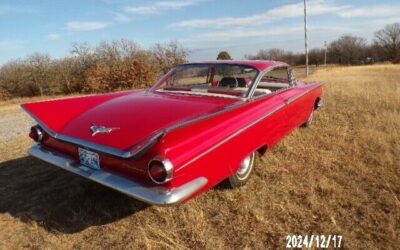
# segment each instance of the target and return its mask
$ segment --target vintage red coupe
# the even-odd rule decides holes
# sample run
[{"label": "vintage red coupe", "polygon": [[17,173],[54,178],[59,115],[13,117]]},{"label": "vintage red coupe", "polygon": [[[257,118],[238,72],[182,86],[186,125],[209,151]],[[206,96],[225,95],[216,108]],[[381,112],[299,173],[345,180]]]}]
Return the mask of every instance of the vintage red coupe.
[{"label": "vintage red coupe", "polygon": [[256,152],[263,154],[294,129],[302,125],[307,127],[311,123],[314,110],[323,105],[321,83],[306,84],[295,80],[287,64],[274,61],[235,61],[231,60],[184,64],[174,68],[149,89],[88,96],[23,104],[22,108],[35,119],[38,124],[32,127],[29,135],[36,143],[28,152],[33,156],[66,170],[145,202],[160,205],[187,201],[224,181],[229,187],[238,187],[246,183],[252,173]]}]

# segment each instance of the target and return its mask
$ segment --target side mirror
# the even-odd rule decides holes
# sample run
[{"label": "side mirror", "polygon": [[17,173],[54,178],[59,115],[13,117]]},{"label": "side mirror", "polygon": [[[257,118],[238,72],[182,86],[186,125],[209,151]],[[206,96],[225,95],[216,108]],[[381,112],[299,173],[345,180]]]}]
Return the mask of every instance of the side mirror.
[{"label": "side mirror", "polygon": [[289,82],[290,86],[292,86],[296,85],[296,81],[294,71],[291,69],[288,70],[288,74]]}]

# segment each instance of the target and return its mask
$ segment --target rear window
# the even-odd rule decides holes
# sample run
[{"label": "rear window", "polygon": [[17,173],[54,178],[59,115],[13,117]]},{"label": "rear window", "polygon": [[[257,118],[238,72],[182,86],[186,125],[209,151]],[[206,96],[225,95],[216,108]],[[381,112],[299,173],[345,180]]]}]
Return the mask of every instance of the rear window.
[{"label": "rear window", "polygon": [[249,88],[254,81],[259,72],[259,71],[254,68],[243,65],[219,64],[189,64],[176,67],[170,77],[160,84],[156,91],[163,92],[205,95],[210,95],[222,97],[246,97],[248,93]]}]

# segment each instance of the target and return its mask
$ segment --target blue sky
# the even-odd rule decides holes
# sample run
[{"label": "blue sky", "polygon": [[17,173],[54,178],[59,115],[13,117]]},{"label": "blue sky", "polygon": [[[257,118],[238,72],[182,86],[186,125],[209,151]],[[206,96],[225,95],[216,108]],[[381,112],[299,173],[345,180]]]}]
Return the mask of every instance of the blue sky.
[{"label": "blue sky", "polygon": [[[87,42],[93,46],[101,41],[125,38],[133,40],[146,48],[157,42],[167,42],[171,40],[177,40],[190,50],[189,60],[214,60],[219,50],[227,50],[235,58],[240,59],[246,54],[254,53],[259,49],[280,48],[297,52],[303,51],[304,45],[302,0],[178,0],[78,0],[61,1],[57,0],[1,0],[0,5],[0,64],[12,59],[21,58],[35,52],[46,53],[55,58],[67,55],[73,42]],[[325,41],[330,42],[342,34],[351,33],[372,40],[374,32],[389,23],[400,22],[400,0],[382,0],[378,1],[366,0],[308,0],[308,13],[309,39],[310,47],[322,47]]]}]

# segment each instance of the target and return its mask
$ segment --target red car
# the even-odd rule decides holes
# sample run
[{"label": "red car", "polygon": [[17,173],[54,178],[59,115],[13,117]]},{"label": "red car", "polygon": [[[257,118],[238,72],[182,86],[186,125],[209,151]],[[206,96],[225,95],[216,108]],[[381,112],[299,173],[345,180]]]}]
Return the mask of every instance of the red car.
[{"label": "red car", "polygon": [[204,192],[222,182],[233,188],[245,184],[252,172],[256,153],[263,154],[294,129],[302,125],[307,127],[311,123],[314,110],[323,105],[321,83],[306,84],[295,80],[286,63],[272,61],[213,61],[209,62],[184,64],[174,68],[150,89],[70,98],[23,104],[22,108],[35,119],[38,125],[32,127],[29,136],[37,143],[28,150],[30,154],[49,163],[148,203],[160,205],[184,202]]}]

